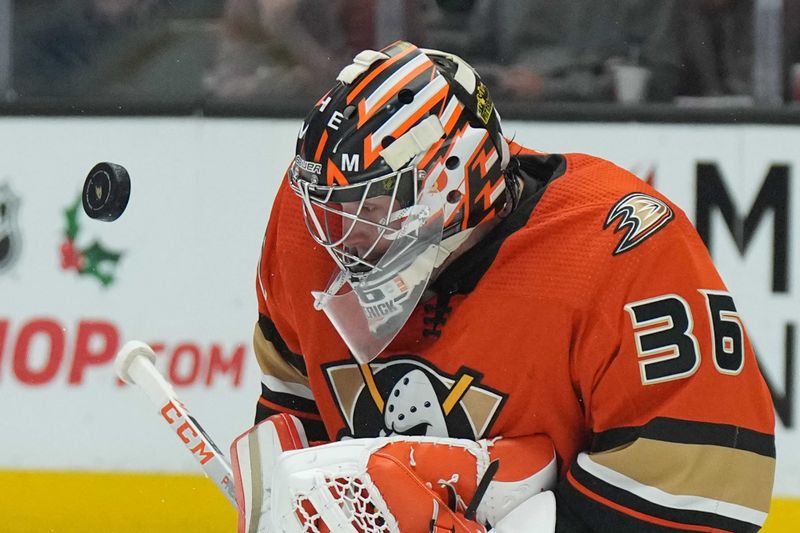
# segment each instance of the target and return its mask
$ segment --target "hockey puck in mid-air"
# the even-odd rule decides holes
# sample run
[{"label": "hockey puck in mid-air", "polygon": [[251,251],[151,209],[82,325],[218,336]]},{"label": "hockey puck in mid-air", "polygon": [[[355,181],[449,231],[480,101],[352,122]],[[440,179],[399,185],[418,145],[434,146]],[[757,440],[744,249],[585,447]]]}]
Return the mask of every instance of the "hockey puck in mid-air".
[{"label": "hockey puck in mid-air", "polygon": [[107,162],[102,162],[95,165],[90,171],[85,180],[82,199],[84,210],[89,217],[108,222],[113,221],[120,217],[128,203],[130,195],[130,179],[127,170],[120,165]]}]

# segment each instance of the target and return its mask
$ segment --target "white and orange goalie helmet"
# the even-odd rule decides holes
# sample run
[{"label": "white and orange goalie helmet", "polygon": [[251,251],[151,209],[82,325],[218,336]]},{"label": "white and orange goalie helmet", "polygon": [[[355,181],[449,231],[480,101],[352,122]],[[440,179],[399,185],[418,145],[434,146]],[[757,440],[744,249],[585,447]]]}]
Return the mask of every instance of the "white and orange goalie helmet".
[{"label": "white and orange goalie helmet", "polygon": [[302,200],[306,225],[313,238],[329,252],[339,271],[325,292],[315,292],[317,308],[325,311],[357,359],[366,363],[382,351],[400,330],[419,301],[433,271],[464,241],[473,228],[494,218],[507,202],[505,169],[509,159],[508,144],[502,135],[500,120],[484,84],[468,64],[452,54],[419,48],[406,42],[396,42],[380,51],[362,51],[338,76],[336,85],[317,102],[300,129],[295,158],[287,172],[292,188]]}]

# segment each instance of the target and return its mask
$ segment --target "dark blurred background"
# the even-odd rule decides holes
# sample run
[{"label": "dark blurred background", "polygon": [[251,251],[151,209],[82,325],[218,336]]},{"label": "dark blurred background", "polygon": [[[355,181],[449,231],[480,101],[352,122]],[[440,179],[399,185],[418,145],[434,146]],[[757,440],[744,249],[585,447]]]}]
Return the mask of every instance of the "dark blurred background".
[{"label": "dark blurred background", "polygon": [[565,108],[580,103],[714,109],[785,107],[800,99],[800,0],[425,0],[0,0],[0,104],[5,109],[63,108],[67,110],[96,105],[166,109],[223,106],[258,109],[260,114],[302,114],[332,83],[339,70],[362,48],[379,48],[399,38],[461,55],[480,72],[507,118],[558,102]]}]

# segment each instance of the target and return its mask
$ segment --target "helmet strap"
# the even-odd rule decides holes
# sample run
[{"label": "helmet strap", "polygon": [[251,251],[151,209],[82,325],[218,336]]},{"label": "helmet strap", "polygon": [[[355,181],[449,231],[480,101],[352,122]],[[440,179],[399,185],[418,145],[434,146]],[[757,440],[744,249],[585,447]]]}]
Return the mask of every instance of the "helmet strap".
[{"label": "helmet strap", "polygon": [[506,212],[504,216],[507,216],[516,209],[519,203],[521,194],[521,189],[519,177],[520,175],[520,165],[518,157],[511,157],[508,164],[503,172],[506,188],[511,204],[510,209],[504,210]]},{"label": "helmet strap", "polygon": [[452,253],[462,246],[462,245],[468,238],[471,234],[474,228],[470,228],[459,232],[441,241],[439,245],[439,253],[436,260],[435,268],[439,268],[449,257]]}]

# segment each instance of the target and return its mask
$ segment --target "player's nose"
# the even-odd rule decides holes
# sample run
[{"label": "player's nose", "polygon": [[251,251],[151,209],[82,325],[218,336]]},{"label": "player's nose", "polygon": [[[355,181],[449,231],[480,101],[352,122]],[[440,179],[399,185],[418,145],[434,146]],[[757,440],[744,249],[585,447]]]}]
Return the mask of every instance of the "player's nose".
[{"label": "player's nose", "polygon": [[370,234],[374,232],[367,224],[355,222],[350,228],[346,229],[344,244],[347,248],[356,249],[363,249],[368,245],[373,238],[374,237]]}]

